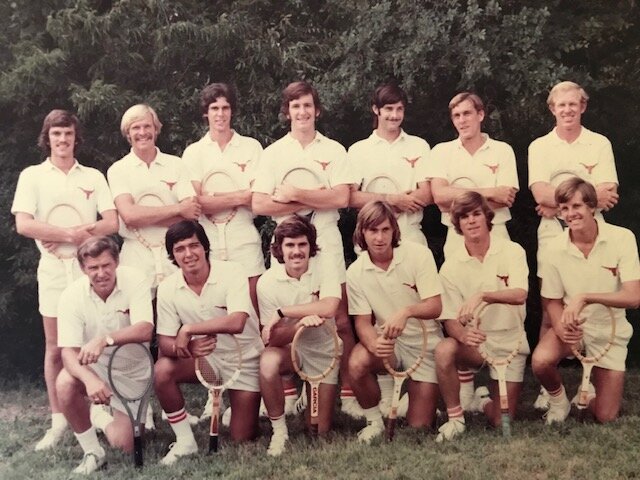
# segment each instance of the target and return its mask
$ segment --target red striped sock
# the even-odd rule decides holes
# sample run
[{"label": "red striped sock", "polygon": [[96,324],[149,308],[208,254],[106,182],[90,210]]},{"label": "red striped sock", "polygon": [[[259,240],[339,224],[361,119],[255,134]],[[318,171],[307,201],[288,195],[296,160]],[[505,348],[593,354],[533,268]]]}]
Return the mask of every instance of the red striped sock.
[{"label": "red striped sock", "polygon": [[447,408],[447,414],[449,419],[460,419],[460,418],[464,419],[464,413],[462,408],[460,404],[456,406],[451,408]]},{"label": "red striped sock", "polygon": [[175,412],[171,413],[167,413],[167,418],[170,424],[175,424],[187,419],[187,414],[185,409],[184,407],[179,410]]},{"label": "red striped sock", "polygon": [[355,395],[353,391],[350,387],[344,387],[346,388],[342,388],[340,392],[340,397],[341,399],[350,398],[355,398]]},{"label": "red striped sock", "polygon": [[547,390],[550,396],[553,397],[557,397],[561,395],[563,393],[564,389],[562,385],[559,385],[561,386],[557,389],[552,391],[551,390]]},{"label": "red striped sock", "polygon": [[473,382],[474,378],[474,374],[473,371],[469,370],[458,370],[457,372],[460,383],[466,383]]}]

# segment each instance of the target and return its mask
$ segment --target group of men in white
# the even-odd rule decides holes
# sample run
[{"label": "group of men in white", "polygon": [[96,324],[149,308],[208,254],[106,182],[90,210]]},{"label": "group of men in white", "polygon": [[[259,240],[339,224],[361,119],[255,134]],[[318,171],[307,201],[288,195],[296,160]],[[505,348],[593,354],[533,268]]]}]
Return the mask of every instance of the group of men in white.
[{"label": "group of men in white", "polygon": [[[107,357],[116,345],[150,341],[156,329],[158,349],[154,378],[155,393],[177,439],[161,462],[167,465],[198,450],[180,384],[197,382],[194,358],[214,355],[228,333],[236,336],[243,350],[243,372],[229,389],[230,408],[225,414],[233,441],[247,441],[256,438],[261,401],[274,429],[267,452],[277,457],[287,449],[288,433],[285,416],[307,401],[304,394],[298,399],[290,349],[296,330],[328,323],[336,328],[343,348],[339,367],[320,385],[319,432],[329,432],[338,395],[344,412],[367,420],[357,439],[367,443],[382,434],[393,382],[383,367],[384,358],[406,367],[421,353],[423,321],[428,333],[427,355],[409,379],[403,405],[409,426],[432,428],[441,397],[446,407],[446,418],[435,441],[448,441],[465,431],[464,411],[484,412],[494,426],[501,419],[495,370],[488,387],[474,388],[474,372],[484,365],[480,344],[499,357],[520,346],[507,371],[509,414],[515,417],[529,348],[523,327],[529,274],[524,249],[510,240],[506,226],[519,186],[514,151],[481,131],[485,110],[481,98],[470,92],[459,93],[448,104],[457,139],[434,146],[402,129],[408,96],[394,83],[379,86],[372,96],[373,133],[346,149],[316,130],[316,121],[323,111],[316,88],[301,80],[283,89],[280,113],[291,131],[267,148],[231,128],[237,101],[233,86],[217,82],[202,89],[199,109],[209,129],[201,139],[187,147],[181,159],[158,150],[156,143],[162,124],[151,106],[138,104],[125,111],[120,127],[132,150],[108,169],[107,176],[76,161],[74,154],[83,137],[77,117],[57,109],[46,115],[38,143],[49,157],[21,173],[12,207],[18,233],[36,240],[41,256],[37,271],[39,303],[46,341],[44,372],[53,423],[35,450],[54,448],[70,425],[85,454],[76,472],[88,474],[103,466],[106,454],[96,433],[101,429],[111,445],[132,450],[131,422],[106,382]],[[595,367],[588,407],[598,422],[615,420],[621,404],[627,346],[632,330],[624,311],[640,304],[640,270],[636,240],[632,231],[605,223],[602,214],[616,205],[618,181],[610,141],[580,123],[589,97],[578,84],[563,81],[551,89],[547,102],[557,124],[549,134],[535,140],[529,147],[529,184],[540,215],[538,269],[544,313],[538,345],[532,356],[532,369],[543,387],[535,405],[546,410],[546,423],[565,421],[571,407],[556,365],[581,341],[596,349],[608,341],[607,307],[613,309],[617,328],[612,348]],[[440,273],[421,229],[423,208],[435,202],[448,229]],[[338,208],[359,209],[354,237],[358,259],[346,269]],[[271,267],[266,271],[260,236],[253,222],[256,215],[271,216],[277,223],[271,245]],[[332,354],[330,344],[300,349],[301,363],[312,366]],[[83,220],[70,226],[51,221],[51,212],[60,205],[71,205]],[[313,173],[319,184],[312,186],[285,180],[298,167]],[[236,186],[216,191],[209,179],[222,173]],[[481,305],[488,304],[480,328],[471,321]],[[77,251],[72,262],[59,252],[70,245]],[[148,240],[152,229],[161,231],[161,244]],[[110,236],[118,231],[123,240],[121,251]],[[145,195],[157,199],[155,204],[141,201]]]}]

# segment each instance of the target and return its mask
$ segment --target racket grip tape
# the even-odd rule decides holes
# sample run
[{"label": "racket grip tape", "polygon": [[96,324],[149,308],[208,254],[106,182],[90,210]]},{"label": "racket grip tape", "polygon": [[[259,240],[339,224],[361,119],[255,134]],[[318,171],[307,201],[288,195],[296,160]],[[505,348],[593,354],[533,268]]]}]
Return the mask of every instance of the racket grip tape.
[{"label": "racket grip tape", "polygon": [[141,468],[143,465],[143,444],[141,436],[134,436],[134,462],[136,467]]},{"label": "racket grip tape", "polygon": [[395,423],[396,423],[395,419],[389,419],[387,423],[386,430],[386,440],[390,442],[392,441],[394,436],[395,430]]},{"label": "racket grip tape", "polygon": [[218,435],[216,434],[214,435],[210,435],[209,442],[209,453],[216,453],[218,450]]},{"label": "racket grip tape", "polygon": [[509,414],[504,412],[501,416],[501,420],[502,432],[504,437],[510,437],[511,435],[510,420]]}]

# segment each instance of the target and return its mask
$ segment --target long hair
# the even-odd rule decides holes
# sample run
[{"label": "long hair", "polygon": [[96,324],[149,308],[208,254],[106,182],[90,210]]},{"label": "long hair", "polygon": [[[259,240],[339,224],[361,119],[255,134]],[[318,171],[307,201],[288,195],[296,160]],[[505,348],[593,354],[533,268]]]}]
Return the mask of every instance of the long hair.
[{"label": "long hair", "polygon": [[394,211],[387,202],[377,200],[366,203],[357,215],[357,221],[353,237],[353,242],[363,250],[367,250],[368,248],[365,240],[364,231],[378,226],[386,220],[389,220],[393,231],[392,242],[392,248],[396,248],[400,243],[400,231]]},{"label": "long hair", "polygon": [[297,215],[293,215],[285,219],[275,228],[273,241],[270,247],[271,253],[278,262],[284,264],[284,256],[282,250],[282,244],[285,238],[297,238],[305,235],[310,245],[310,257],[315,256],[320,249],[317,243],[317,232],[314,225],[305,217]]}]

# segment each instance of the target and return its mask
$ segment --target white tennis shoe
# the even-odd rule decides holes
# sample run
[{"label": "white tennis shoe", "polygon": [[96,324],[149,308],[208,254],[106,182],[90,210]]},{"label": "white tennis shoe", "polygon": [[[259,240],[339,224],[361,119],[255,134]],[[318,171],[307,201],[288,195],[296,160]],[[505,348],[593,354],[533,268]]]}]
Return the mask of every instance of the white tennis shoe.
[{"label": "white tennis shoe", "polygon": [[547,425],[551,425],[553,423],[561,423],[565,421],[569,414],[571,408],[571,404],[567,398],[565,393],[563,392],[560,399],[554,401],[554,399],[550,399],[549,404],[549,408],[543,417]]},{"label": "white tennis shoe", "polygon": [[198,448],[196,443],[186,443],[176,442],[171,444],[169,448],[169,452],[161,459],[160,463],[164,465],[171,465],[175,463],[180,457],[187,456],[198,452]]},{"label": "white tennis shoe", "polygon": [[87,452],[85,453],[81,462],[78,467],[73,470],[73,473],[84,475],[89,475],[93,473],[103,467],[106,463],[106,455],[105,451],[101,448],[102,452]]},{"label": "white tennis shoe", "polygon": [[534,402],[533,407],[534,409],[543,410],[547,410],[549,407],[549,399],[550,397],[548,393],[545,388],[541,386],[539,395]]},{"label": "white tennis shoe", "polygon": [[35,446],[35,451],[41,451],[51,449],[57,445],[62,439],[67,428],[66,427],[59,428],[51,428],[46,431],[42,439],[39,440]]},{"label": "white tennis shoe", "polygon": [[436,438],[436,443],[441,443],[444,441],[448,441],[452,440],[457,436],[465,431],[466,429],[464,418],[454,418],[449,420],[441,426],[438,430],[438,434]]},{"label": "white tennis shoe", "polygon": [[365,427],[358,432],[358,441],[366,444],[370,444],[372,440],[379,436],[383,433],[384,429],[384,425],[381,419],[379,420],[369,421]]},{"label": "white tennis shoe", "polygon": [[356,398],[354,397],[346,397],[341,399],[341,411],[355,419],[364,418],[364,410],[360,406]]},{"label": "white tennis shoe", "polygon": [[475,390],[473,399],[465,411],[483,413],[485,405],[491,400],[490,396],[490,392],[486,386],[480,386]]},{"label": "white tennis shoe", "polygon": [[269,446],[267,450],[267,455],[275,457],[280,456],[286,449],[286,444],[288,441],[288,435],[280,433],[274,433],[271,438]]}]

